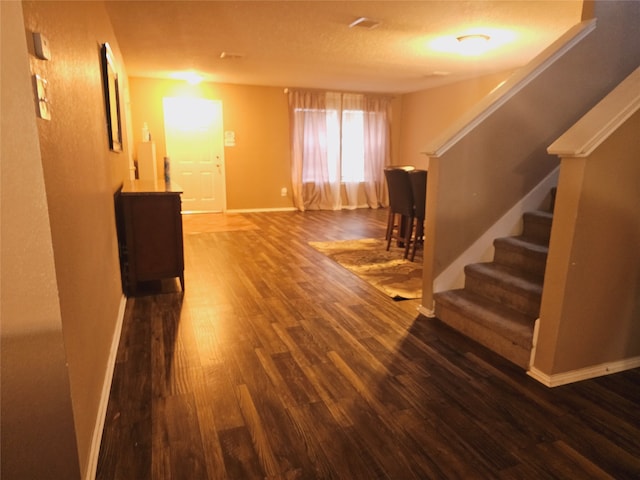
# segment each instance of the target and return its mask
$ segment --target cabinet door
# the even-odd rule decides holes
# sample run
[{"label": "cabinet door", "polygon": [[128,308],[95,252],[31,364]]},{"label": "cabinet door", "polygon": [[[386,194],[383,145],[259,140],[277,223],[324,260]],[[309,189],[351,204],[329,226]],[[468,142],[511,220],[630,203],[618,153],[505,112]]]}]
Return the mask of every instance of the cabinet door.
[{"label": "cabinet door", "polygon": [[129,196],[125,203],[129,251],[130,259],[130,286],[134,288],[137,281],[153,280],[171,277],[183,276],[183,260],[182,227],[179,195],[156,195],[141,195]]}]

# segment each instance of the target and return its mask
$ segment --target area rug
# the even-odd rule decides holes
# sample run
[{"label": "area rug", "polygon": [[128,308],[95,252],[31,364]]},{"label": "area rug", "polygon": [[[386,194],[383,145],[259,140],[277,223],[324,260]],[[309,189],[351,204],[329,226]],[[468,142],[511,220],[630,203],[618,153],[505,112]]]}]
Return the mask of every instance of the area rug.
[{"label": "area rug", "polygon": [[393,246],[390,251],[386,251],[386,241],[381,239],[359,239],[355,240],[320,242],[309,242],[309,245],[396,300],[422,298],[422,259],[417,256],[413,262],[403,259],[404,249]]}]

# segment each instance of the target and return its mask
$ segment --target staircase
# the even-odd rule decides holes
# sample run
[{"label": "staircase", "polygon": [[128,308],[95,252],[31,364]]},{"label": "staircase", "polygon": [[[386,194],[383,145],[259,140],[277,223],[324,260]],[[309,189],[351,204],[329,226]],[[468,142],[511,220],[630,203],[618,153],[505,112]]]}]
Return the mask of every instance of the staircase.
[{"label": "staircase", "polygon": [[[435,315],[443,322],[526,370],[529,365],[535,322],[539,315],[543,281],[553,214],[546,211],[534,211],[523,214],[523,235],[494,239],[495,252],[493,262],[472,264],[465,266],[465,288],[435,294]],[[554,191],[552,195],[552,212],[553,208]]]}]

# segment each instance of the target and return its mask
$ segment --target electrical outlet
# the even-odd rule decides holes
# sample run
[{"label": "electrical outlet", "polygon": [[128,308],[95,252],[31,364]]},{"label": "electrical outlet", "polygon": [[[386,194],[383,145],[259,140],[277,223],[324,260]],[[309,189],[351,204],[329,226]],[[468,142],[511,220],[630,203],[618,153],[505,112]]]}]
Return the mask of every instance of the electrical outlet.
[{"label": "electrical outlet", "polygon": [[281,196],[285,197],[286,195],[287,197],[287,188],[285,187],[284,186],[281,190]]}]

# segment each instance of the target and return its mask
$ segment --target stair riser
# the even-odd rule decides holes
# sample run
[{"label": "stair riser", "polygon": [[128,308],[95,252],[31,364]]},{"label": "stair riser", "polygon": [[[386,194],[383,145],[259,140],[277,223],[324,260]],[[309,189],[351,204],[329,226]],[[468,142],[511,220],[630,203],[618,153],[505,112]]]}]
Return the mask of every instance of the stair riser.
[{"label": "stair riser", "polygon": [[544,277],[547,256],[545,253],[535,252],[523,249],[513,249],[496,246],[494,257],[494,262],[514,268],[522,270],[526,272],[540,277]]},{"label": "stair riser", "polygon": [[550,238],[552,222],[550,218],[545,218],[530,216],[524,216],[523,232],[523,236],[534,239],[539,243],[548,245]]},{"label": "stair riser", "polygon": [[493,331],[484,327],[462,313],[445,305],[436,302],[436,309],[435,313],[437,318],[454,329],[484,346],[522,368],[527,369],[529,364],[530,356],[530,349],[526,349],[497,334]]},{"label": "stair riser", "polygon": [[465,267],[465,285],[463,289],[435,293],[435,315],[446,324],[521,367],[528,368],[535,319],[539,317],[542,289],[552,222],[552,212],[534,211],[523,214],[523,235],[495,239],[494,244],[495,249],[493,262],[472,264]]},{"label": "stair riser", "polygon": [[484,276],[470,275],[468,272],[465,276],[465,288],[472,292],[485,297],[528,315],[535,317],[539,315],[540,306],[541,296],[512,288],[499,283],[492,279],[488,279]]}]

